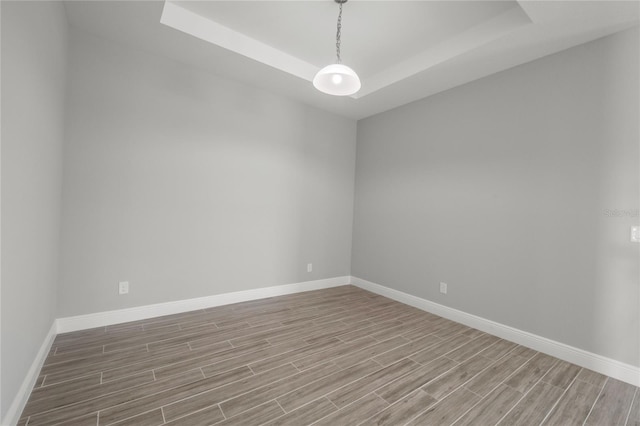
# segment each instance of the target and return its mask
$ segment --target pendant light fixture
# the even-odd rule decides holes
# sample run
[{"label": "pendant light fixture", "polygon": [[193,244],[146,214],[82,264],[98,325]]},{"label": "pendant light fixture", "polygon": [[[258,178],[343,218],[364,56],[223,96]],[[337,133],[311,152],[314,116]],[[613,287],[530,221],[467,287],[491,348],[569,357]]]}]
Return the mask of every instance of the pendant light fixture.
[{"label": "pendant light fixture", "polygon": [[345,96],[355,94],[361,87],[361,83],[359,78],[353,69],[341,63],[340,46],[341,41],[342,13],[343,4],[348,0],[334,0],[339,6],[339,13],[337,22],[336,45],[337,60],[335,64],[331,64],[321,69],[315,76],[313,80],[313,85],[320,91],[327,94],[337,96]]}]

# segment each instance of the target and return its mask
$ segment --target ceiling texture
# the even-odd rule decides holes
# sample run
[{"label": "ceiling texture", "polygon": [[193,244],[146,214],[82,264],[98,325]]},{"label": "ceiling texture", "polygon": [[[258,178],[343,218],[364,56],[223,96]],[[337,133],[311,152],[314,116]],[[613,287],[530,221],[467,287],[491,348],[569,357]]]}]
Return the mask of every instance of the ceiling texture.
[{"label": "ceiling texture", "polygon": [[640,16],[640,1],[519,1],[513,0],[491,1],[375,1],[351,0],[344,6],[342,34],[342,61],[359,73],[363,88],[354,96],[336,97],[317,92],[311,82],[318,69],[335,61],[335,38],[338,7],[334,0],[305,1],[69,1],[64,4],[72,27],[173,59],[209,72],[282,95],[350,118],[361,119],[550,54],[638,25]]}]

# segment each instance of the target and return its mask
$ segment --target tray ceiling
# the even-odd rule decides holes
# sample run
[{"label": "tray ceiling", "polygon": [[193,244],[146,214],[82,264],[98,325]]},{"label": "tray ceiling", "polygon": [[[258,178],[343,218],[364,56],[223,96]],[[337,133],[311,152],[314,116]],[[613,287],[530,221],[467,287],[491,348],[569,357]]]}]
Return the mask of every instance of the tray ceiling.
[{"label": "tray ceiling", "polygon": [[351,0],[343,8],[342,61],[356,70],[362,79],[362,90],[352,97],[338,98],[317,92],[310,83],[318,69],[334,61],[337,6],[333,0],[314,1],[175,1],[113,2],[107,1],[67,2],[65,6],[72,26],[173,58],[230,78],[299,100],[306,103],[353,118],[363,118],[517,65],[638,24],[639,4],[634,1],[365,1]]}]

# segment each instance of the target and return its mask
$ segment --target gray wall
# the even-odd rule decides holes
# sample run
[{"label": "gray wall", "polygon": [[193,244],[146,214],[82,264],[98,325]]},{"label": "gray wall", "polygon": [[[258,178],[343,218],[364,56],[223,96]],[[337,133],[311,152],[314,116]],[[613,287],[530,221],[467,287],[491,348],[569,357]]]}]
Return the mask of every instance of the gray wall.
[{"label": "gray wall", "polygon": [[[63,227],[61,272],[58,315],[62,317],[350,274],[350,265],[356,130],[355,122],[231,81],[220,79],[191,67],[72,30],[70,41],[68,135],[64,156]],[[126,280],[131,283],[130,295],[117,295],[117,283]],[[313,263],[313,272],[306,273],[306,263]]]},{"label": "gray wall", "polygon": [[[352,266],[352,275],[624,362],[639,366],[639,245],[629,241],[630,225],[638,223],[639,193],[639,140],[638,29],[633,29],[556,54],[358,122],[356,189]],[[448,295],[439,294],[439,281],[449,283]],[[632,212],[606,212],[618,209]]]},{"label": "gray wall", "polygon": [[65,12],[61,3],[45,2],[2,2],[2,70],[2,106],[1,214],[2,274],[1,335],[2,339],[1,368],[2,407],[0,418],[4,417],[55,318],[60,221],[63,127],[67,37],[67,26]]}]

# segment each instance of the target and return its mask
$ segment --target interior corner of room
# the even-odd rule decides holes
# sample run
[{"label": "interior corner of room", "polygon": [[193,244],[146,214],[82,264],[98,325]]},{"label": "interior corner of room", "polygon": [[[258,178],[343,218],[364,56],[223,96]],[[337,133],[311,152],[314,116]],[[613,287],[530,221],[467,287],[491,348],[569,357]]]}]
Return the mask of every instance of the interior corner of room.
[{"label": "interior corner of room", "polygon": [[[400,80],[400,74],[363,75],[362,97],[329,99],[315,92],[309,81],[263,64],[257,79],[253,59],[217,46],[215,60],[228,64],[196,63],[168,42],[164,51],[142,37],[137,45],[124,41],[136,32],[124,25],[121,37],[107,35],[108,19],[93,29],[82,26],[101,14],[89,8],[124,9],[127,2],[1,2],[1,180],[0,419],[10,425],[21,411],[56,334],[249,300],[351,284],[639,386],[640,382],[640,244],[630,242],[630,227],[638,226],[640,199],[640,48],[637,18],[608,32],[593,31],[590,39],[458,84],[454,57]],[[498,10],[492,22],[505,32],[528,25],[522,11]],[[194,51],[207,52],[207,42],[164,26],[160,33],[194,45]],[[131,20],[147,9],[158,26],[163,2],[133,2]],[[360,1],[345,5],[344,56],[348,57],[349,24]],[[490,69],[491,45],[487,43],[483,59],[476,68]],[[442,80],[442,90],[431,90],[428,76]],[[326,13],[334,18],[337,6],[331,1]],[[294,13],[306,2],[291,2]]]}]

